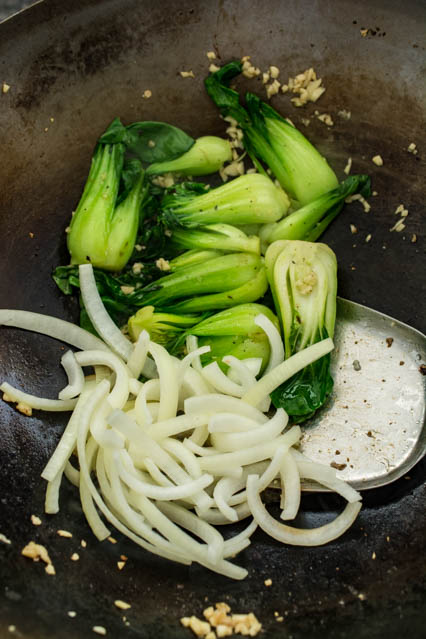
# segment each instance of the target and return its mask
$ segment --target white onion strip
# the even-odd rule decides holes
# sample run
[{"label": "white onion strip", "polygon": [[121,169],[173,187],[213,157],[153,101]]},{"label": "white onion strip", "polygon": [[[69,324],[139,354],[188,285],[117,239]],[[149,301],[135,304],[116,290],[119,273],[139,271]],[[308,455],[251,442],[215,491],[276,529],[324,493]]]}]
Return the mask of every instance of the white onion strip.
[{"label": "white onion strip", "polygon": [[176,415],[178,405],[179,389],[179,385],[175,373],[175,368],[173,360],[165,348],[160,345],[150,342],[149,349],[154,359],[158,372],[160,383],[160,399],[159,420],[163,420],[171,418]]},{"label": "white onion strip", "polygon": [[167,437],[171,437],[208,424],[209,416],[206,414],[197,414],[195,415],[182,415],[163,421],[159,421],[144,428],[144,432],[157,441],[162,440]]},{"label": "white onion strip", "polygon": [[35,332],[54,338],[73,346],[81,350],[101,350],[108,351],[110,350],[104,342],[92,334],[76,325],[61,319],[37,313],[27,311],[6,309],[0,309],[0,325],[18,328]]},{"label": "white onion strip", "polygon": [[220,561],[223,555],[224,545],[224,540],[221,534],[215,528],[187,509],[172,503],[157,502],[156,505],[162,513],[169,517],[173,521],[191,532],[203,540],[208,546],[207,553],[210,561],[216,562]]},{"label": "white onion strip", "polygon": [[55,400],[39,397],[25,392],[15,388],[5,381],[0,385],[0,389],[6,395],[2,398],[6,401],[25,405],[36,410],[42,410],[52,412],[72,411],[75,407],[77,400],[75,399],[61,400]]},{"label": "white onion strip", "polygon": [[201,477],[202,473],[197,459],[194,453],[190,450],[179,440],[168,437],[161,441],[162,447],[176,459],[180,463],[181,463],[191,477],[196,478]]},{"label": "white onion strip", "polygon": [[285,446],[289,448],[299,441],[301,433],[299,426],[293,426],[290,431],[277,437],[272,441],[265,442],[259,445],[239,451],[228,453],[224,453],[200,458],[200,465],[202,470],[209,472],[215,475],[226,474],[228,470],[238,466],[248,465],[272,457],[279,446]]},{"label": "white onion strip", "polygon": [[224,542],[224,558],[230,557],[235,555],[245,548],[250,544],[250,538],[255,531],[257,527],[257,522],[253,519],[251,523],[241,532],[233,537],[232,537]]},{"label": "white onion strip", "polygon": [[129,392],[129,374],[127,368],[119,358],[111,352],[107,353],[100,351],[84,351],[76,353],[75,357],[78,363],[82,366],[104,365],[109,367],[115,372],[116,376],[115,383],[108,400],[113,408],[122,408],[125,404],[128,398]]},{"label": "white onion strip", "polygon": [[[116,410],[110,416],[108,420],[109,424],[129,439],[142,452],[145,457],[149,457],[157,464],[159,468],[169,476],[176,484],[185,483],[192,480],[189,474],[183,469],[179,465],[161,446],[145,433],[130,419],[125,414],[120,411]],[[190,499],[202,509],[210,506],[212,501],[205,491],[201,490]]]},{"label": "white onion strip", "polygon": [[269,318],[268,318],[263,314],[259,314],[254,321],[256,325],[260,327],[264,331],[268,338],[270,347],[270,356],[264,374],[268,373],[284,361],[284,346],[279,331]]},{"label": "white onion strip", "polygon": [[298,352],[277,366],[264,376],[244,395],[242,399],[249,404],[253,406],[257,406],[274,390],[284,382],[298,372],[307,366],[333,350],[334,346],[331,338],[327,338],[310,346],[303,350]]},{"label": "white onion strip", "polygon": [[246,392],[246,388],[234,382],[229,378],[225,374],[220,368],[216,361],[203,367],[202,374],[205,380],[217,391],[226,395],[241,397]]},{"label": "white onion strip", "polygon": [[[90,462],[86,456],[86,452],[84,443],[86,439],[90,421],[91,415],[96,406],[97,402],[101,401],[105,396],[105,387],[101,388],[104,382],[101,382],[90,398],[87,403],[87,411],[83,417],[78,437],[78,451],[80,463],[80,471],[81,475],[80,492],[82,500],[82,504],[84,512],[89,514],[88,521],[91,526],[94,533],[99,538],[105,538],[109,536],[109,532],[106,528],[101,535],[93,528],[93,515],[100,519],[94,507],[92,512],[87,511],[89,502],[85,500],[84,488],[109,522],[118,530],[144,548],[155,554],[177,561],[184,561],[184,563],[191,563],[186,560],[178,557],[171,550],[150,543],[146,541],[138,535],[133,533],[128,527],[124,525],[105,503],[94,485],[90,475]],[[126,500],[122,500],[125,507]],[[146,535],[150,532],[148,528]]]},{"label": "white onion strip", "polygon": [[215,393],[194,397],[186,399],[184,405],[184,410],[186,414],[208,413],[213,415],[219,412],[223,412],[234,413],[240,416],[247,417],[261,424],[267,422],[268,418],[260,411],[246,402],[240,399]]},{"label": "white onion strip", "polygon": [[331,490],[339,494],[351,503],[361,500],[361,495],[347,483],[337,478],[334,471],[322,464],[311,462],[298,461],[297,464],[301,478],[311,479]]},{"label": "white onion strip", "polygon": [[250,475],[247,480],[247,492],[248,504],[254,518],[262,530],[275,539],[283,543],[295,545],[312,546],[322,545],[331,541],[342,535],[352,524],[355,520],[361,508],[361,502],[348,503],[342,513],[331,522],[317,528],[311,529],[306,529],[294,528],[276,521],[267,511],[262,502],[258,488],[259,483],[259,479],[257,475]]},{"label": "white onion strip", "polygon": [[210,416],[208,423],[208,429],[210,433],[239,433],[248,431],[259,427],[259,423],[249,418],[233,413],[220,412],[214,415]]},{"label": "white onion strip", "polygon": [[282,510],[280,517],[283,520],[290,520],[295,518],[299,510],[301,498],[301,487],[300,476],[297,463],[295,461],[289,450],[284,457],[280,468],[281,486],[282,488],[281,503],[280,503]]},{"label": "white onion strip", "polygon": [[233,433],[211,433],[211,440],[217,450],[223,452],[229,452],[238,451],[244,448],[250,448],[266,441],[273,441],[284,429],[287,425],[288,421],[288,416],[282,408],[279,408],[271,419],[264,424],[245,432]]},{"label": "white onion strip", "polygon": [[137,476],[133,475],[125,469],[119,455],[115,453],[113,459],[118,471],[119,475],[123,482],[129,486],[133,491],[150,498],[158,500],[167,500],[184,499],[192,496],[212,483],[214,477],[206,474],[186,483],[175,486],[167,487],[156,486],[140,480]]},{"label": "white onion strip", "polygon": [[140,334],[127,361],[127,365],[132,374],[135,378],[139,378],[145,365],[148,353],[149,343],[149,334],[144,329]]},{"label": "white onion strip", "polygon": [[[262,365],[262,358],[254,358],[246,358],[242,360],[238,360],[249,370],[252,375],[256,378],[260,372]],[[228,368],[227,374],[231,380],[241,384],[240,376],[230,363]],[[227,356],[228,358],[233,356]]]},{"label": "white onion strip", "polygon": [[110,317],[105,308],[97,288],[92,266],[91,264],[84,264],[79,266],[79,274],[80,288],[84,306],[93,325],[97,332],[103,339],[110,348],[126,361],[131,357],[133,349],[131,342],[126,338]]},{"label": "white onion strip", "polygon": [[[116,469],[109,458],[109,451],[103,449],[99,458],[98,470],[101,489],[114,509],[123,519],[125,523],[123,527],[126,535],[144,548],[161,556],[183,563],[190,564],[191,559],[156,532],[152,530],[152,526],[141,512],[139,507],[140,501],[143,497],[132,492],[125,494]],[[103,466],[104,458],[107,458],[107,463]],[[108,469],[108,477],[105,470]]]},{"label": "white onion strip", "polygon": [[222,361],[228,366],[230,371],[234,371],[229,375],[229,370],[227,375],[230,379],[235,381],[238,377],[238,383],[245,392],[249,390],[256,382],[256,377],[250,369],[245,363],[246,360],[242,360],[230,355],[223,357]]},{"label": "white onion strip", "polygon": [[74,410],[66,427],[54,452],[50,458],[41,474],[42,478],[48,481],[52,481],[63,469],[65,465],[72,453],[76,445],[78,428],[83,410],[91,391],[85,389],[78,400]]},{"label": "white onion strip", "polygon": [[69,350],[61,357],[61,363],[68,378],[68,385],[59,393],[58,398],[61,400],[66,400],[76,398],[82,391],[84,386],[85,380],[83,371],[80,365],[78,364],[73,352]]}]

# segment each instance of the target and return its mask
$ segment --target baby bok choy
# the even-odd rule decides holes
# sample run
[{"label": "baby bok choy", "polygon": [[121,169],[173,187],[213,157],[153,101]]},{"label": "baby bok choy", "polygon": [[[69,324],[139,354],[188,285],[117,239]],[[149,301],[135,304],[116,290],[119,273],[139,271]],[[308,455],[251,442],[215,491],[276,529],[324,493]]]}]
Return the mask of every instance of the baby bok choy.
[{"label": "baby bok choy", "polygon": [[157,308],[162,309],[175,313],[196,313],[200,311],[219,310],[243,303],[256,301],[265,294],[267,287],[266,269],[259,255],[252,253],[230,253],[201,262],[197,262],[175,269],[172,273],[161,278],[139,290],[144,305],[153,305]]},{"label": "baby bok choy", "polygon": [[354,175],[349,177],[335,188],[296,210],[277,223],[263,225],[260,230],[260,237],[263,245],[279,240],[296,240],[315,241],[324,231],[333,219],[337,216],[344,204],[345,199],[352,194],[358,193],[367,198],[370,194],[370,178],[366,175]]},{"label": "baby bok choy", "polygon": [[211,351],[201,356],[203,365],[216,361],[224,371],[228,368],[222,361],[223,357],[230,355],[242,360],[255,358],[263,360],[259,370],[263,370],[269,361],[270,349],[269,341],[265,333],[254,321],[259,314],[265,314],[279,331],[279,322],[275,314],[266,306],[254,303],[248,303],[239,305],[218,312],[203,319],[203,315],[188,315],[156,311],[153,306],[147,306],[140,309],[128,320],[129,335],[135,342],[142,330],[147,330],[152,340],[165,346],[169,351],[181,356],[184,350],[185,340],[188,335],[196,335],[200,346],[209,345]]},{"label": "baby bok choy", "polygon": [[232,160],[232,149],[229,141],[215,136],[204,136],[197,139],[191,148],[179,157],[175,159],[161,162],[156,162],[150,165],[147,170],[147,175],[152,176],[162,174],[167,172],[171,172],[186,176],[200,176],[214,173],[220,170],[224,163]]},{"label": "baby bok choy", "polygon": [[182,186],[164,197],[161,204],[162,216],[166,225],[170,228],[181,226],[188,228],[222,223],[231,225],[269,223],[278,221],[287,213],[290,203],[288,198],[282,189],[276,187],[269,178],[259,174],[249,174],[237,178],[219,187],[197,192]]},{"label": "baby bok choy", "polygon": [[188,330],[187,333],[198,337],[199,346],[209,345],[212,350],[201,357],[202,363],[207,364],[215,360],[222,369],[228,368],[222,362],[223,357],[231,355],[241,360],[256,358],[262,358],[261,373],[268,363],[270,355],[270,348],[269,341],[264,331],[255,322],[255,318],[260,314],[265,315],[275,326],[279,331],[279,322],[275,314],[266,306],[254,303],[238,305],[215,314],[205,319]]},{"label": "baby bok choy", "polygon": [[337,187],[338,181],[334,172],[325,159],[296,127],[275,111],[270,105],[263,102],[253,93],[246,93],[246,109],[239,103],[239,93],[229,87],[231,80],[242,72],[242,62],[236,61],[228,64],[208,76],[205,82],[206,90],[224,117],[233,117],[244,132],[244,145],[253,161],[259,170],[263,171],[261,162],[265,163],[271,170],[285,191],[302,206],[314,200],[323,194]]},{"label": "baby bok choy", "polygon": [[225,224],[212,224],[201,227],[192,229],[177,228],[172,231],[171,238],[172,245],[179,249],[194,249],[219,250],[231,252],[238,251],[260,253],[260,238],[256,235],[248,236],[241,230],[231,225]]},{"label": "baby bok choy", "polygon": [[[279,240],[269,246],[265,257],[268,279],[283,332],[286,359],[295,353],[327,337],[333,337],[336,313],[337,277],[337,265],[335,253],[325,244],[293,240]],[[279,387],[271,395],[273,404],[286,410],[293,422],[299,423],[309,418],[323,405],[333,388],[333,382],[330,372],[330,355],[326,355],[301,371]]]},{"label": "baby bok choy", "polygon": [[92,263],[95,267],[118,272],[124,267],[133,252],[139,223],[142,204],[147,191],[144,182],[144,174],[140,161],[136,159],[124,162],[124,145],[119,144],[99,144],[95,152],[82,196],[71,221],[67,241],[72,264]]},{"label": "baby bok choy", "polygon": [[154,306],[145,306],[137,311],[136,314],[129,318],[128,323],[129,334],[132,340],[136,342],[143,329],[148,332],[152,340],[168,349],[171,349],[180,335],[186,330],[190,328],[199,322],[202,316],[198,315],[181,315],[164,312],[155,312]]}]

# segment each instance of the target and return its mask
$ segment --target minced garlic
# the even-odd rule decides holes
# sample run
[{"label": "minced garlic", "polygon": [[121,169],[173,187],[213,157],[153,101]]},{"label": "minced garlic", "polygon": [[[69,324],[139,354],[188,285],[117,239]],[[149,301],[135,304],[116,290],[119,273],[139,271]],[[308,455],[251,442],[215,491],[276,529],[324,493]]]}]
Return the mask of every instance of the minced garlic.
[{"label": "minced garlic", "polygon": [[157,259],[155,263],[158,269],[162,271],[170,271],[170,265],[168,261],[161,257],[162,258]]}]

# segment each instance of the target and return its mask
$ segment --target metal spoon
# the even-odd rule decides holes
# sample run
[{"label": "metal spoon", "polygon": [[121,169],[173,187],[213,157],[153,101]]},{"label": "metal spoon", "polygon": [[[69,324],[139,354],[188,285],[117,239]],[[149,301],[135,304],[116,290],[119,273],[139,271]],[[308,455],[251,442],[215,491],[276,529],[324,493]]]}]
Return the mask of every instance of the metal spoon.
[{"label": "metal spoon", "polygon": [[[335,467],[338,475],[357,489],[363,490],[386,485],[404,475],[422,458],[426,451],[426,417],[425,413],[426,379],[420,368],[425,359],[426,347],[426,336],[415,329],[386,315],[359,304],[338,297],[335,345],[331,366],[334,380],[334,390],[326,405],[315,417],[303,426],[300,450],[313,460]],[[304,482],[303,491],[323,491],[324,489],[313,483]]]}]

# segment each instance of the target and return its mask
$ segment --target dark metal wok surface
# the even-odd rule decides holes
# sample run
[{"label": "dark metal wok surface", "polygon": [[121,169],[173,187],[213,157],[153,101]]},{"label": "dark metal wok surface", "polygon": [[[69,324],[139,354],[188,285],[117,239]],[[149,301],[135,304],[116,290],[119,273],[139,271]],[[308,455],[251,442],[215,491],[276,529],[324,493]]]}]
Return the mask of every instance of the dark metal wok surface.
[{"label": "dark metal wok surface", "polygon": [[[248,54],[262,69],[275,63],[285,78],[313,65],[328,88],[320,102],[300,111],[291,106],[287,95],[274,98],[273,104],[297,124],[316,110],[331,113],[336,124],[330,129],[313,118],[307,132],[341,175],[348,157],[352,157],[354,171],[371,173],[377,194],[367,215],[358,204],[346,209],[323,238],[338,253],[340,294],[385,312],[424,331],[425,306],[424,261],[425,160],[424,32],[426,9],[424,2],[323,0],[189,2],[120,0],[59,2],[46,0],[0,26],[0,81],[11,85],[9,93],[0,95],[1,166],[0,175],[0,306],[45,312],[68,319],[75,318],[76,306],[59,294],[49,276],[55,266],[67,260],[63,233],[81,190],[95,139],[117,114],[126,122],[152,118],[171,122],[196,135],[224,131],[223,123],[204,93],[202,83],[208,64],[205,52],[215,49],[221,62]],[[117,535],[118,544],[96,542],[83,519],[76,492],[65,484],[61,491],[61,513],[53,517],[43,516],[44,484],[39,475],[64,426],[64,418],[40,413],[29,419],[0,402],[0,529],[13,543],[0,545],[0,637],[10,636],[8,625],[16,626],[15,636],[35,639],[93,637],[92,626],[104,625],[110,637],[190,637],[178,620],[182,615],[201,614],[206,604],[226,600],[234,611],[256,612],[268,637],[369,637],[423,637],[426,608],[426,463],[421,463],[406,477],[386,488],[366,493],[360,518],[343,538],[322,548],[287,548],[256,532],[252,546],[238,558],[251,574],[244,582],[232,582],[197,567],[185,568],[152,557]],[[32,391],[54,395],[65,382],[58,365],[63,346],[48,339],[5,328],[0,330],[0,377]],[[302,522],[318,526],[343,505],[331,496],[304,497]],[[22,548],[31,539],[47,545],[58,574],[50,578],[41,566],[19,555]],[[405,232],[389,233],[398,203],[409,209]],[[132,608],[123,614],[113,606],[116,598],[131,602]],[[184,81],[177,72],[192,69],[196,79]],[[342,120],[336,113],[343,108],[352,112],[351,121]],[[380,170],[370,160],[377,153],[385,159]],[[116,567],[121,553],[129,558],[122,572]],[[39,515],[44,523],[36,528],[30,523],[31,514]],[[58,528],[72,531],[73,539],[57,537]],[[409,142],[417,143],[418,156],[406,152]],[[151,100],[141,98],[145,88],[153,90]],[[355,236],[348,230],[351,222],[359,228]],[[261,91],[254,80],[245,85]],[[69,560],[75,550],[81,560]],[[364,38],[360,28],[372,29]],[[275,611],[285,619],[276,622]],[[263,585],[271,577],[272,587]]]}]

